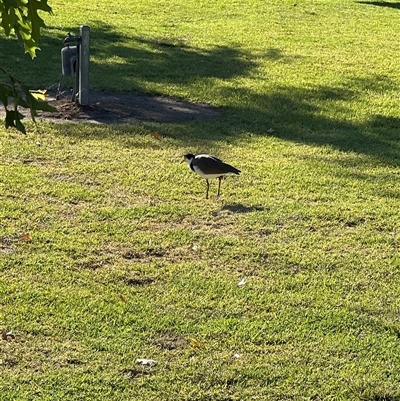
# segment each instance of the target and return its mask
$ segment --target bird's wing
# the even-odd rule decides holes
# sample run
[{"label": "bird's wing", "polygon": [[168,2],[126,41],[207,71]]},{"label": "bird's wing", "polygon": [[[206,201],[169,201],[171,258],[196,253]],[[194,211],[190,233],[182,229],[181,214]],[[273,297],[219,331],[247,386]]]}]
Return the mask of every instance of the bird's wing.
[{"label": "bird's wing", "polygon": [[240,171],[219,159],[215,157],[210,155],[205,154],[203,155],[197,155],[193,161],[193,166],[197,166],[204,174],[219,174],[224,175],[228,173],[239,174]]},{"label": "bird's wing", "polygon": [[212,159],[218,162],[222,163],[224,162],[220,159],[214,156],[207,154],[200,154],[196,156],[195,155],[195,159],[200,159],[205,158]]}]

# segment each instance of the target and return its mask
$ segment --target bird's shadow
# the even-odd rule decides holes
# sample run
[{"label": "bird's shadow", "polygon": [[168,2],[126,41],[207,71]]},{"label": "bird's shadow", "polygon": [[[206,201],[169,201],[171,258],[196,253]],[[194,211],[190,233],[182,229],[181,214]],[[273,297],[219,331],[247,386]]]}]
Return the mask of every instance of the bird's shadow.
[{"label": "bird's shadow", "polygon": [[222,212],[224,210],[229,211],[235,213],[248,213],[258,211],[264,211],[265,207],[257,205],[253,205],[249,206],[238,203],[231,203],[233,204],[228,204],[224,205],[221,209]]}]

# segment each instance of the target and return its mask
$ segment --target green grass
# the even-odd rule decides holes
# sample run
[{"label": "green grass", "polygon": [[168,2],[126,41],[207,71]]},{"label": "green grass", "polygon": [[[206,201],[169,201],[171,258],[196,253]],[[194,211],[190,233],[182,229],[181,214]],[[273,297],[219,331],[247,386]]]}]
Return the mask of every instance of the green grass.
[{"label": "green grass", "polygon": [[[0,400],[252,400],[400,400],[399,245],[399,126],[399,10],[397,3],[320,1],[204,1],[76,1],[80,8],[53,0],[54,17],[46,18],[49,28],[44,32],[42,51],[31,62],[14,41],[0,37],[1,64],[33,87],[56,87],[60,75],[59,54],[63,37],[84,22],[91,26],[91,85],[105,91],[136,90],[207,102],[221,109],[219,119],[178,124],[92,125],[29,123],[27,136],[0,127],[0,331],[17,333],[17,337],[0,340]],[[185,151],[214,153],[242,170],[242,176],[224,180],[221,199],[204,200],[205,183],[180,162]],[[136,361],[139,357],[157,360],[154,367],[141,367]],[[158,140],[150,135],[156,130],[164,137]]]}]

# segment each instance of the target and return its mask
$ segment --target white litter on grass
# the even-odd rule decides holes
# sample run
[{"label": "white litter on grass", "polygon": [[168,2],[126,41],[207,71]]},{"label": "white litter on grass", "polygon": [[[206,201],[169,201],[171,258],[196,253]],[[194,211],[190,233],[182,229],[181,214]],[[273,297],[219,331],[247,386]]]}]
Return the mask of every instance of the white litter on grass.
[{"label": "white litter on grass", "polygon": [[244,279],[243,278],[240,282],[239,280],[238,286],[242,286],[246,284],[248,282]]},{"label": "white litter on grass", "polygon": [[240,359],[243,355],[239,353],[235,353],[233,356],[234,359]]}]

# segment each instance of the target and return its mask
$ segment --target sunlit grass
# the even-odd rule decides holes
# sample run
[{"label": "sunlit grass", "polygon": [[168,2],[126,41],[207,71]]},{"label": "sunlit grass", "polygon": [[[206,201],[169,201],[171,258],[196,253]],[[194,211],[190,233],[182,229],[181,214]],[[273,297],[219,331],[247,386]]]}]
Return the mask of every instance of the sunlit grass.
[{"label": "sunlit grass", "polygon": [[[386,3],[371,5],[360,2],[246,2],[223,1],[205,2],[75,2],[80,11],[57,0],[43,38],[43,48],[37,59],[17,67],[18,75],[33,86],[44,87],[56,84],[59,77],[59,51],[65,34],[84,22],[92,27],[91,83],[95,89],[154,92],[219,105],[220,117],[214,120],[172,124],[111,125],[28,124],[28,136],[0,128],[0,331],[4,331],[0,346],[0,399],[143,400],[398,400],[399,333],[398,310],[399,278],[399,130],[397,28],[400,11]],[[179,162],[186,151],[213,153],[242,170],[242,176],[229,178],[222,183],[222,198],[205,201],[205,181]],[[10,68],[23,56],[13,41],[0,39],[1,64]],[[155,359],[155,366],[139,366],[137,358]],[[217,183],[213,181],[210,193],[215,194]],[[157,130],[162,139],[150,135]]]}]

